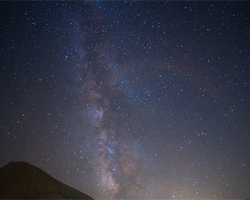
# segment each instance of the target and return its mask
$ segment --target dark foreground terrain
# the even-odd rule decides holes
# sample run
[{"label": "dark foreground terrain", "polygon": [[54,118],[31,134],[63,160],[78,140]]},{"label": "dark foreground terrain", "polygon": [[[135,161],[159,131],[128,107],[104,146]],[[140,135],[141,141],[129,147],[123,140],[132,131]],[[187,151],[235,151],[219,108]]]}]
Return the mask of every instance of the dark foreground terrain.
[{"label": "dark foreground terrain", "polygon": [[37,167],[24,162],[11,162],[0,169],[0,199],[94,199],[89,196],[60,182],[43,171]]}]

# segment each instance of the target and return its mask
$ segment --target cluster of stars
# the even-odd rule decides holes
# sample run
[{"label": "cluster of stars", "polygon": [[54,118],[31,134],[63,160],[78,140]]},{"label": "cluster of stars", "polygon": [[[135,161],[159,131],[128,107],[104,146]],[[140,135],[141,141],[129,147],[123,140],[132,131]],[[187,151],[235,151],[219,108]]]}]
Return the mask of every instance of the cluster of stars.
[{"label": "cluster of stars", "polygon": [[1,77],[0,150],[1,154],[0,167],[11,161],[22,160],[38,166],[59,180],[97,199],[186,199],[249,198],[249,156],[250,152],[249,99],[250,74],[249,69],[249,16],[250,9],[249,2],[100,2],[0,2],[0,9],[3,22],[0,35],[1,45]]}]

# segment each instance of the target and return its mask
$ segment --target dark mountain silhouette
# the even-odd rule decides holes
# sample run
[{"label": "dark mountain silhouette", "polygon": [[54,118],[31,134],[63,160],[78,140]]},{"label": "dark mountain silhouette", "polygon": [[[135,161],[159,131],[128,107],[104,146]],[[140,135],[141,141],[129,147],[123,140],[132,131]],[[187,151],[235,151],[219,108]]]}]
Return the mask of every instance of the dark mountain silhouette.
[{"label": "dark mountain silhouette", "polygon": [[24,162],[11,162],[0,169],[0,199],[87,199],[94,200],[89,196],[60,182],[46,173],[42,170],[34,166]]}]

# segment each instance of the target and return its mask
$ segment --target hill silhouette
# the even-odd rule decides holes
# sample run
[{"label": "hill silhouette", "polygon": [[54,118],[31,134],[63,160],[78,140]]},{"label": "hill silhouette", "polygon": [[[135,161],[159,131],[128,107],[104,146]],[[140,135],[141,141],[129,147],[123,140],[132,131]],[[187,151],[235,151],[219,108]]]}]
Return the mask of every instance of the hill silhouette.
[{"label": "hill silhouette", "polygon": [[25,162],[11,162],[7,164],[7,165],[0,169],[0,199],[87,199],[94,200],[91,197],[81,192],[62,183],[40,169],[36,167]]}]

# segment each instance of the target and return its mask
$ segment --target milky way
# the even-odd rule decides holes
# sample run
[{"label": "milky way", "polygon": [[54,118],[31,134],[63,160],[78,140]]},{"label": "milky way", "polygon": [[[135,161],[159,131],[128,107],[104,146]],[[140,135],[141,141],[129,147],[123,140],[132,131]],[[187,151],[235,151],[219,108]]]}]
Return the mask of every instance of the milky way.
[{"label": "milky way", "polygon": [[39,167],[60,181],[97,199],[230,199],[249,198],[250,162],[249,156],[250,152],[250,116],[249,25],[250,3],[243,2],[103,2],[0,2],[1,23],[0,40],[1,47],[0,108],[0,168],[11,161],[25,161]]},{"label": "milky way", "polygon": [[109,60],[107,54],[109,46],[107,37],[104,33],[109,32],[103,27],[104,19],[98,11],[94,11],[96,5],[92,6],[86,3],[83,15],[74,10],[74,14],[80,19],[84,19],[83,21],[79,20],[79,27],[84,34],[78,41],[79,44],[71,44],[75,46],[80,46],[81,51],[76,50],[76,54],[84,54],[78,56],[79,60],[77,73],[80,80],[79,82],[84,88],[83,97],[86,101],[82,112],[89,125],[88,136],[88,142],[94,146],[91,150],[93,156],[91,159],[93,163],[97,167],[96,171],[93,175],[102,194],[102,198],[119,198],[123,196],[130,198],[140,197],[139,192],[143,187],[139,181],[134,182],[141,174],[142,163],[138,154],[137,146],[127,140],[125,135],[130,133],[128,131],[120,130],[117,121],[127,122],[129,116],[129,112],[124,112],[124,106],[129,107],[129,98],[121,86],[126,80],[122,75],[121,65]]}]

